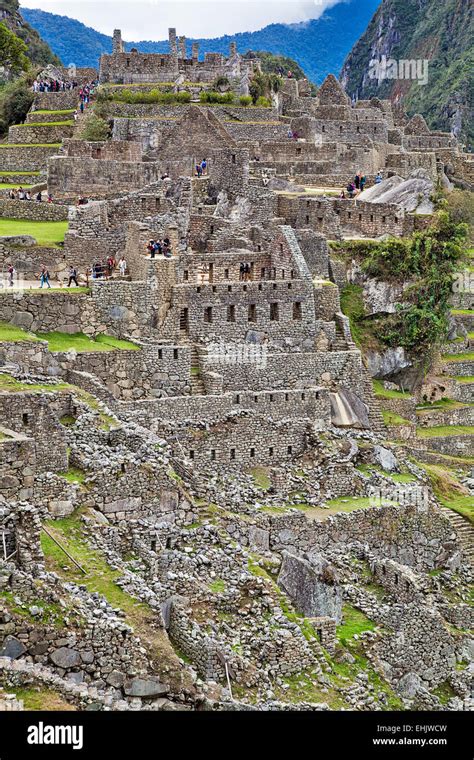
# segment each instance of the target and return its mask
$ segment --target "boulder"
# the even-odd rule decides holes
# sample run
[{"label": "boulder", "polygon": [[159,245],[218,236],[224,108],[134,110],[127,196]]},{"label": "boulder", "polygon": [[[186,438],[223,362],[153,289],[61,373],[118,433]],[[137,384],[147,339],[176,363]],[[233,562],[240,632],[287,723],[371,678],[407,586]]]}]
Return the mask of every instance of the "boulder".
[{"label": "boulder", "polygon": [[339,623],[342,616],[342,595],[333,566],[317,554],[311,555],[311,561],[284,551],[282,564],[278,578],[278,584],[288,595],[297,610],[306,617],[316,617],[325,616],[333,618]]},{"label": "boulder", "polygon": [[13,660],[20,657],[26,652],[26,648],[21,641],[14,636],[13,635],[6,636],[0,649],[0,657],[5,657],[9,658]]},{"label": "boulder", "polygon": [[374,456],[377,463],[386,471],[391,472],[396,471],[399,469],[397,460],[392,451],[377,444],[374,448]]},{"label": "boulder", "polygon": [[11,321],[12,324],[23,329],[28,330],[30,329],[33,322],[33,315],[28,312],[16,311]]},{"label": "boulder", "polygon": [[77,650],[66,647],[61,647],[51,652],[50,657],[51,661],[58,667],[65,669],[76,667],[82,664],[82,660],[80,654]]},{"label": "boulder", "polygon": [[169,692],[169,686],[162,683],[155,676],[143,676],[130,679],[124,682],[124,693],[128,696],[144,698],[150,698],[164,696]]}]

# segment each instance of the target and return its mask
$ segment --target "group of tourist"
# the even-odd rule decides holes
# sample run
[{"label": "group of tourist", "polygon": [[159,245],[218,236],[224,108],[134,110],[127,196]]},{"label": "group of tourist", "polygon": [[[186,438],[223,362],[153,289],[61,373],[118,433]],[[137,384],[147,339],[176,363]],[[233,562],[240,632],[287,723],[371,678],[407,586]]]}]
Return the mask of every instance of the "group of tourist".
[{"label": "group of tourist", "polygon": [[127,273],[127,264],[126,260],[122,255],[117,262],[113,255],[109,255],[104,263],[98,262],[93,264],[92,269],[86,272],[87,278],[90,274],[93,279],[110,279],[117,270],[122,278]]},{"label": "group of tourist", "polygon": [[[342,199],[346,199],[346,191],[348,198],[353,198],[363,192],[365,188],[367,180],[366,176],[359,171],[354,180],[349,182],[345,190],[342,189],[339,197]],[[379,171],[376,176],[374,180],[375,184],[379,184],[383,181],[383,177],[381,172]]]},{"label": "group of tourist", "polygon": [[201,162],[196,163],[195,169],[197,177],[201,177],[207,173],[207,161],[204,157]]},{"label": "group of tourist", "polygon": [[158,255],[162,255],[166,258],[170,258],[172,255],[171,245],[168,236],[163,239],[154,240],[150,239],[146,247],[151,259],[154,259]]},{"label": "group of tourist", "polygon": [[248,262],[242,262],[240,263],[239,272],[239,279],[242,281],[247,281],[251,279],[251,264]]},{"label": "group of tourist", "polygon": [[[32,196],[29,190],[25,189],[20,186],[16,191],[13,187],[9,191],[8,196],[10,200],[14,200],[29,201],[33,200]],[[43,195],[42,191],[38,191],[38,192],[35,196],[35,202],[43,202]],[[51,203],[53,202],[52,194],[47,194],[47,201]]]},{"label": "group of tourist", "polygon": [[33,83],[33,90],[35,93],[40,92],[60,92],[77,88],[78,84],[76,81],[60,81],[56,79],[36,79]]},{"label": "group of tourist", "polygon": [[288,138],[291,139],[297,140],[299,139],[299,135],[297,131],[290,128],[289,127],[287,134]]}]

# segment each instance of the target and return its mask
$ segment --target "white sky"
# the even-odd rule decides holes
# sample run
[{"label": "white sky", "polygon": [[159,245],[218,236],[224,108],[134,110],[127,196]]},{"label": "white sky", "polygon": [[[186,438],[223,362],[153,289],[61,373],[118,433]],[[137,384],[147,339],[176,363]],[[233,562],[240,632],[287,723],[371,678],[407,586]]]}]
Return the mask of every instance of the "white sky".
[{"label": "white sky", "polygon": [[166,39],[168,27],[176,27],[178,35],[183,34],[189,37],[211,37],[257,30],[271,23],[295,23],[319,17],[326,8],[343,0],[94,0],[20,0],[20,5],[71,17],[103,33],[111,35],[114,28],[121,28],[123,37],[127,41],[153,40]]}]

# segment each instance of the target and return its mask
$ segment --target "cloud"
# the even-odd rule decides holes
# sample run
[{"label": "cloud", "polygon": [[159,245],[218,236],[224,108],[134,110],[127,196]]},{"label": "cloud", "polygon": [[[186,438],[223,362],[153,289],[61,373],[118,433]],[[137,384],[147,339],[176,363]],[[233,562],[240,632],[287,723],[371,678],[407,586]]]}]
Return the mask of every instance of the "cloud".
[{"label": "cloud", "polygon": [[320,17],[325,9],[336,4],[342,0],[21,0],[21,6],[38,9],[73,18],[103,33],[111,35],[114,28],[121,28],[124,39],[130,41],[166,39],[168,27],[176,27],[178,33],[191,37],[204,38],[257,30],[271,23],[296,23]]}]

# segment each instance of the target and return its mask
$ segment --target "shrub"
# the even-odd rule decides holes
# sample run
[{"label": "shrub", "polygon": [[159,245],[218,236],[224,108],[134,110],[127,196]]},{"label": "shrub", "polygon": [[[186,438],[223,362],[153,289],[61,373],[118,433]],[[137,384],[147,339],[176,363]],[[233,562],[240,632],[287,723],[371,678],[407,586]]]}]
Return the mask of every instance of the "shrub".
[{"label": "shrub", "polygon": [[269,107],[271,106],[271,102],[269,98],[262,96],[261,96],[257,99],[256,104],[256,106],[263,107]]},{"label": "shrub", "polygon": [[13,124],[20,124],[24,121],[33,101],[33,93],[26,78],[20,78],[0,89],[0,133],[4,134],[8,131],[8,127]]},{"label": "shrub", "polygon": [[100,117],[92,113],[87,119],[80,135],[81,138],[92,142],[99,142],[107,140],[110,137],[111,133],[110,127],[107,121]]},{"label": "shrub", "polygon": [[210,90],[208,91],[202,91],[200,94],[200,102],[208,104],[230,104],[234,102],[235,96],[233,92],[220,93],[215,91]]},{"label": "shrub", "polygon": [[252,97],[249,95],[242,95],[239,97],[239,101],[240,105],[246,107],[251,105],[252,103]]}]

